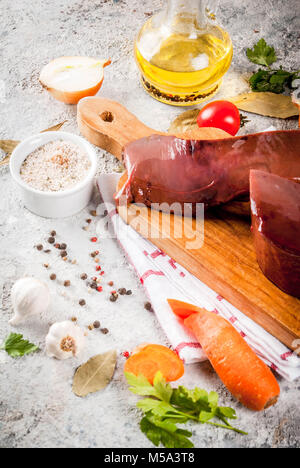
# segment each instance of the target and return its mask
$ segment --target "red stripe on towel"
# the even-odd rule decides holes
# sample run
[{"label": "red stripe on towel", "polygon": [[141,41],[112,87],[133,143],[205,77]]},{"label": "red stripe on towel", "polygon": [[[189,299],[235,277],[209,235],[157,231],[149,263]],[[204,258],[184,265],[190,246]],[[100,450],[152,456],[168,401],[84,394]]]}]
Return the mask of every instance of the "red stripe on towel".
[{"label": "red stripe on towel", "polygon": [[177,269],[176,262],[175,260],[171,258],[169,261],[170,266],[174,269]]},{"label": "red stripe on towel", "polygon": [[288,351],[290,352],[285,352],[287,353],[283,354],[280,356],[282,360],[286,361],[289,356],[290,358],[293,354],[293,353],[292,351]]},{"label": "red stripe on towel", "polygon": [[165,252],[164,252],[161,250],[157,250],[155,251],[151,254],[151,256],[154,260],[155,259],[159,257],[160,256],[166,257],[164,256],[166,256]]},{"label": "red stripe on towel", "polygon": [[238,319],[236,317],[232,316],[229,320],[233,325]]},{"label": "red stripe on towel", "polygon": [[141,283],[144,284],[144,281],[149,277],[153,275],[158,276],[165,276],[163,272],[162,271],[158,271],[148,270],[148,271],[144,273],[140,279]]}]

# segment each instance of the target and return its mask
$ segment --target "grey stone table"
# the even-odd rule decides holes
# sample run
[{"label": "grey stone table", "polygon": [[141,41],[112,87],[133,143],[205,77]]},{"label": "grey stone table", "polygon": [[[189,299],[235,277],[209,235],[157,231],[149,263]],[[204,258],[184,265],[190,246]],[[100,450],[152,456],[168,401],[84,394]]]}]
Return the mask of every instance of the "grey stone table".
[{"label": "grey stone table", "polygon": [[[25,210],[7,169],[0,172],[0,289],[1,293],[0,342],[13,330],[7,323],[11,316],[10,289],[15,280],[25,274],[42,278],[49,283],[53,296],[53,303],[48,316],[27,323],[18,330],[41,347],[41,352],[15,361],[0,351],[0,447],[152,447],[138,428],[139,415],[135,409],[136,398],[128,392],[122,373],[124,359],[120,353],[144,342],[168,343],[154,316],[144,309],[146,296],[126,258],[114,240],[100,240],[98,245],[105,274],[104,293],[89,294],[79,277],[82,272],[92,273],[94,267],[88,255],[91,250],[89,238],[94,228],[94,220],[88,233],[83,230],[89,209],[70,219],[58,221],[41,219]],[[157,11],[164,2],[160,0],[83,0],[36,0],[1,0],[0,48],[1,52],[0,101],[0,138],[20,139],[67,119],[66,131],[78,133],[76,122],[76,108],[54,101],[39,85],[38,78],[41,67],[51,59],[63,55],[112,56],[113,64],[107,71],[101,95],[121,102],[147,124],[165,130],[180,110],[160,104],[146,95],[141,87],[133,57],[133,43],[135,34],[152,12]],[[245,80],[240,75],[250,73],[252,67],[245,57],[245,48],[262,36],[275,45],[282,63],[288,68],[298,68],[299,0],[241,2],[237,0],[222,0],[218,18],[231,34],[235,47],[234,63],[224,82],[220,96],[225,97],[247,89]],[[239,416],[239,426],[249,432],[248,438],[203,426],[191,426],[196,447],[299,447],[300,420],[299,413],[299,383],[280,382],[282,394],[279,404],[264,413],[254,415],[236,403],[224,388],[208,364],[188,366],[183,382],[188,386],[199,386],[220,392],[222,403],[236,408]],[[60,362],[47,358],[44,352],[44,339],[50,323],[67,319],[77,315],[80,326],[86,327],[96,319],[109,329],[107,336],[95,331],[89,332],[87,350],[79,361]],[[106,390],[83,399],[76,398],[71,391],[72,377],[77,366],[92,355],[116,348],[119,354],[117,370],[113,382]],[[59,240],[67,242],[76,265],[57,261],[53,254],[48,257],[32,247],[39,242],[44,244],[51,229],[57,230]],[[278,128],[296,128],[297,120],[281,121],[251,115],[246,131],[251,132],[273,125]],[[109,289],[106,280],[133,291],[133,295],[124,297],[114,304],[109,301]],[[118,162],[110,155],[99,150],[99,173],[118,170]],[[67,291],[60,283],[68,278],[73,283]],[[58,282],[49,281],[50,272],[57,272]],[[77,301],[83,296],[88,306],[80,308]],[[49,271],[42,266],[46,262],[50,264]]]}]

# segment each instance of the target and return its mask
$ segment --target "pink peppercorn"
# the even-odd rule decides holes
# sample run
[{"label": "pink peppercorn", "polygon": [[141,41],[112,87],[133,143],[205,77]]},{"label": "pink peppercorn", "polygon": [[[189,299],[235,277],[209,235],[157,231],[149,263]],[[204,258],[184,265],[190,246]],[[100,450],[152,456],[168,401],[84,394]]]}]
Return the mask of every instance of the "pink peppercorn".
[{"label": "pink peppercorn", "polygon": [[122,354],[124,358],[125,357],[127,360],[130,356],[130,353],[128,351],[124,351]]},{"label": "pink peppercorn", "polygon": [[101,266],[96,266],[96,271],[101,271]]},{"label": "pink peppercorn", "polygon": [[91,242],[95,242],[94,243],[98,241],[97,237],[92,237],[91,240]]},{"label": "pink peppercorn", "polygon": [[97,287],[97,291],[100,292],[104,291],[103,290],[103,288],[104,287],[101,286]]}]

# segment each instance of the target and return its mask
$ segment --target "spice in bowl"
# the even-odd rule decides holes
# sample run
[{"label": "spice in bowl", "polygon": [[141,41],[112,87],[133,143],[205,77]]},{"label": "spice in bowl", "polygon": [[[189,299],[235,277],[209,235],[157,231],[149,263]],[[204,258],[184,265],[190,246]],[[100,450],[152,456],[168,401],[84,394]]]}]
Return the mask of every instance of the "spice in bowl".
[{"label": "spice in bowl", "polygon": [[37,190],[48,192],[55,192],[64,191],[72,188],[81,182],[87,176],[91,166],[91,162],[86,152],[74,143],[68,141],[56,140],[48,143],[38,148],[27,156],[21,167],[20,172],[21,179],[31,187]]}]

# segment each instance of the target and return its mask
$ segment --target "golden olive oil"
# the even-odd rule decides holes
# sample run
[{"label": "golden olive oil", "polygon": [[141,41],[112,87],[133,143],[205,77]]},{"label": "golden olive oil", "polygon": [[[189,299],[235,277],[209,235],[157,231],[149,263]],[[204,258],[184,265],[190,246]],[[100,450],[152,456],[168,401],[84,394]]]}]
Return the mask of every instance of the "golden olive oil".
[{"label": "golden olive oil", "polygon": [[209,99],[218,91],[224,75],[229,68],[232,60],[233,52],[232,42],[228,33],[218,26],[213,26],[206,33],[188,34],[172,34],[168,37],[158,40],[156,45],[152,34],[153,52],[149,57],[149,44],[151,40],[149,33],[152,27],[150,19],[143,27],[136,42],[135,49],[136,59],[142,75],[142,82],[147,92],[160,101],[170,104],[183,106],[192,105]]}]

